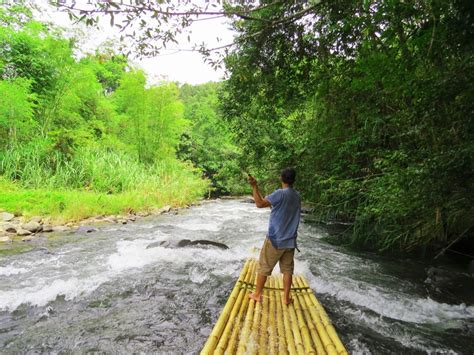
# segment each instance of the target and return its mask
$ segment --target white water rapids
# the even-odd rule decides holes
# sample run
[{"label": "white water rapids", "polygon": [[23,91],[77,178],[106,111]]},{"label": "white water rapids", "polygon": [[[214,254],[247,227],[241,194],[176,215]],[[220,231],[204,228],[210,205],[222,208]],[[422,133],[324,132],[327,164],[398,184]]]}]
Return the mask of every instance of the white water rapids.
[{"label": "white water rapids", "polygon": [[[96,232],[84,235],[74,234],[61,237],[53,244],[26,253],[2,257],[0,261],[0,353],[54,352],[159,353],[197,353],[201,349],[229,294],[246,258],[262,245],[267,226],[269,211],[238,200],[218,200],[180,211],[178,215],[165,215],[140,220],[128,225],[104,225]],[[331,317],[343,341],[351,353],[474,353],[474,307],[460,302],[447,303],[430,297],[423,282],[425,265],[415,261],[384,258],[366,253],[355,253],[321,240],[325,231],[305,223],[300,227],[299,244],[302,253],[296,253],[296,272],[304,274]],[[206,239],[223,243],[229,246],[228,250],[197,246],[175,249],[147,246],[158,240]]]}]

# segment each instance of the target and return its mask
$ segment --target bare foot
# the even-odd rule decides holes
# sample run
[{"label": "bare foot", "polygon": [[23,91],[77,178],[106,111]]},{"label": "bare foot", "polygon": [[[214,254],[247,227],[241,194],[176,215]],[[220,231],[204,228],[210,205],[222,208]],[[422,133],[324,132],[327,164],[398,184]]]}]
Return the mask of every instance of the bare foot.
[{"label": "bare foot", "polygon": [[293,303],[293,298],[288,299],[290,300],[284,300],[284,304],[288,306],[289,305]]},{"label": "bare foot", "polygon": [[256,302],[261,302],[262,300],[262,296],[260,295],[257,296],[255,293],[250,293],[249,296],[250,299],[255,301]]}]

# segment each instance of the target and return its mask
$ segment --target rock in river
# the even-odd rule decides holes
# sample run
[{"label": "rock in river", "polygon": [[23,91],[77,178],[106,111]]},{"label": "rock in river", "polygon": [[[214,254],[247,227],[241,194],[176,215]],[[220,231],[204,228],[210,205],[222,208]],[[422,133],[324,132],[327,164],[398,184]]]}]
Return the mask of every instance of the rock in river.
[{"label": "rock in river", "polygon": [[27,223],[22,225],[22,229],[29,231],[32,233],[40,232],[42,230],[42,226],[37,222],[33,221],[31,221]]},{"label": "rock in river", "polygon": [[170,205],[167,205],[163,207],[158,210],[158,214],[161,214],[170,212],[172,208],[171,207]]},{"label": "rock in river", "polygon": [[28,236],[32,234],[32,232],[28,230],[24,229],[21,229],[21,228],[17,230],[17,235],[20,236]]},{"label": "rock in river", "polygon": [[18,226],[10,223],[9,223],[2,225],[2,229],[6,232],[11,233],[16,233],[19,228]]},{"label": "rock in river", "polygon": [[217,242],[208,240],[193,240],[193,241],[186,239],[182,239],[178,240],[167,240],[155,242],[148,245],[146,249],[157,247],[172,248],[180,248],[196,246],[211,246],[219,248],[224,250],[229,248],[228,246],[222,243]]},{"label": "rock in river", "polygon": [[53,229],[52,225],[46,224],[44,225],[43,226],[43,230],[41,231],[46,232],[52,232],[53,230]]},{"label": "rock in river", "polygon": [[66,226],[63,226],[59,225],[61,226],[56,226],[52,227],[52,231],[55,232],[65,232],[70,230],[70,228]]},{"label": "rock in river", "polygon": [[41,223],[42,221],[42,217],[38,216],[34,216],[30,218],[30,222],[32,222]]},{"label": "rock in river", "polygon": [[76,233],[83,233],[81,234],[96,232],[94,231],[98,231],[98,229],[94,227],[85,225],[81,226],[79,226],[76,231]]}]

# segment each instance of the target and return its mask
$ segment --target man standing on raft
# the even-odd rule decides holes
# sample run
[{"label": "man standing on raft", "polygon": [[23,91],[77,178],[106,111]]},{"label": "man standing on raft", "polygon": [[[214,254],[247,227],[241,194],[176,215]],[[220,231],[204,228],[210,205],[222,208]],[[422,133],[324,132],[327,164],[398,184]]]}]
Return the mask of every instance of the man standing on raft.
[{"label": "man standing on raft", "polygon": [[281,172],[280,179],[282,188],[263,198],[258,188],[256,179],[249,174],[248,181],[251,185],[253,190],[253,197],[258,208],[272,207],[269,222],[269,226],[268,233],[260,253],[257,274],[257,279],[256,290],[248,296],[259,303],[262,299],[262,291],[268,276],[270,276],[276,263],[279,262],[280,271],[283,273],[284,295],[284,303],[287,305],[291,303],[290,292],[294,267],[294,252],[296,245],[297,230],[300,222],[301,204],[301,199],[299,193],[292,188],[296,175],[295,169],[287,168]]}]

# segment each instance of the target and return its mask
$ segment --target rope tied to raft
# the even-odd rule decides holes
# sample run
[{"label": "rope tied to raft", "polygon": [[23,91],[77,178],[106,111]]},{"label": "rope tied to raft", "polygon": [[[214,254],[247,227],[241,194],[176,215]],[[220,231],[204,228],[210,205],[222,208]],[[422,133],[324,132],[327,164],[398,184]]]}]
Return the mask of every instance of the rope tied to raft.
[{"label": "rope tied to raft", "polygon": [[[253,289],[257,286],[256,285],[252,283],[251,283],[241,280],[236,281],[241,284],[239,288]],[[294,291],[299,291],[308,290],[311,288],[309,287],[293,287],[289,290]],[[271,290],[278,290],[282,291],[284,290],[283,288],[279,288],[273,287],[264,286],[264,289]]]}]

